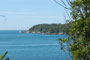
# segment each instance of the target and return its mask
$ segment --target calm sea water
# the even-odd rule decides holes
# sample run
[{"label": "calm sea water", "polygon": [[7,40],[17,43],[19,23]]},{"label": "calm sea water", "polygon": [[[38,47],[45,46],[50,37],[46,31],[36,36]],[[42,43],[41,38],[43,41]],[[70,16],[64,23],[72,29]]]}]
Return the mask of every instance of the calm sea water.
[{"label": "calm sea water", "polygon": [[23,33],[21,34],[17,32],[19,31],[0,31],[0,54],[4,54],[5,51],[8,51],[8,53],[6,57],[5,58],[9,57],[10,59],[11,60],[66,60],[66,56],[64,52],[61,50],[60,51],[60,46],[57,40],[59,38],[67,38],[67,35],[49,35],[35,34],[31,34]]}]

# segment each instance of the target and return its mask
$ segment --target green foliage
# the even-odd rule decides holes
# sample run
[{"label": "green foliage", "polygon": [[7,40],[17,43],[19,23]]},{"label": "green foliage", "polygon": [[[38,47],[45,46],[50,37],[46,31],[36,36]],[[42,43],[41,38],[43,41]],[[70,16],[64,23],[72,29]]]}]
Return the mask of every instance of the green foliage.
[{"label": "green foliage", "polygon": [[[6,51],[4,55],[0,55],[0,60],[1,60],[7,55],[8,51]],[[4,60],[9,60],[9,58],[8,58]]]},{"label": "green foliage", "polygon": [[[72,28],[70,29],[69,35],[71,35],[69,36],[70,38],[69,40],[67,39],[67,40],[64,40],[64,39],[59,39],[60,45],[62,46],[61,48],[63,47],[63,48],[65,48],[65,46],[63,46],[64,43],[67,43],[67,40],[68,40],[69,45],[68,45],[69,47],[68,48],[69,48],[70,52],[71,52],[72,60],[90,60],[90,0],[69,0],[70,3],[70,6],[71,6],[71,15],[74,21],[72,22]],[[70,41],[72,41],[71,43]],[[64,50],[64,49],[63,50]]]},{"label": "green foliage", "polygon": [[[90,25],[88,24],[90,24],[89,20],[85,19],[86,20],[80,19],[78,21],[74,21],[73,23],[73,27],[70,32],[70,36],[73,41],[73,43],[71,45],[71,49],[72,55],[75,60],[77,59],[82,60],[89,60],[90,58]],[[87,23],[87,21],[88,21],[88,22]],[[87,52],[88,52],[88,53],[87,54]]]},{"label": "green foliage", "polygon": [[57,34],[61,33],[66,34],[64,33],[68,34],[69,29],[71,26],[71,24],[69,23],[65,24],[41,24],[34,26],[28,30],[32,33],[32,32],[36,32],[49,34]]}]

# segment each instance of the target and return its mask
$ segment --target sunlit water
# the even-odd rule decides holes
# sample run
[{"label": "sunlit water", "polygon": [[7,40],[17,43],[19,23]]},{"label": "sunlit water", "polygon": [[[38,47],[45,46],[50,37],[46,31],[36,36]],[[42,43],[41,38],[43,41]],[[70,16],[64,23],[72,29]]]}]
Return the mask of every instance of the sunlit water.
[{"label": "sunlit water", "polygon": [[[67,35],[49,35],[35,34],[31,34],[23,33],[21,34],[17,32],[19,31],[0,31],[0,54],[4,54],[5,51],[8,51],[8,53],[6,57],[5,58],[9,57],[10,59],[11,60],[66,60],[66,56],[64,52],[61,50],[60,51],[60,46],[57,40],[59,38],[67,38]],[[68,59],[70,60],[70,58]]]}]

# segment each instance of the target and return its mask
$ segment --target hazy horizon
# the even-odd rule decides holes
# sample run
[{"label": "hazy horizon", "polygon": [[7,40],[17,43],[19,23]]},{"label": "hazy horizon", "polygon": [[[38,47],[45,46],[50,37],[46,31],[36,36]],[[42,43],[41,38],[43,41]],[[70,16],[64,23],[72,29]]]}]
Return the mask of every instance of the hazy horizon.
[{"label": "hazy horizon", "polygon": [[0,15],[4,15],[6,17],[6,21],[5,22],[5,18],[1,16],[0,17],[0,30],[27,30],[31,27],[38,24],[43,24],[44,22],[44,24],[59,23],[65,23],[65,19],[66,13],[64,9],[65,8],[63,8],[57,4],[52,0],[42,0],[44,1],[40,0],[12,0],[14,1],[10,0],[2,0],[0,3]]}]

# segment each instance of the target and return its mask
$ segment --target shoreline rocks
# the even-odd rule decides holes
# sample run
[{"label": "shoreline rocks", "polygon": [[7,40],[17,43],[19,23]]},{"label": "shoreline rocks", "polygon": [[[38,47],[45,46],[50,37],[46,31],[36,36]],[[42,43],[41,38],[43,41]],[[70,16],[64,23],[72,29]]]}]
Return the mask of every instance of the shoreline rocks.
[{"label": "shoreline rocks", "polygon": [[28,33],[39,34],[44,34],[53,35],[51,34],[57,35],[61,35],[66,34],[62,32],[56,33],[44,32],[33,32],[35,31],[31,32],[27,30],[28,31],[24,31],[24,33]]}]

